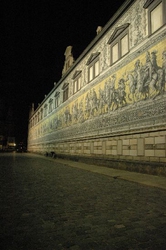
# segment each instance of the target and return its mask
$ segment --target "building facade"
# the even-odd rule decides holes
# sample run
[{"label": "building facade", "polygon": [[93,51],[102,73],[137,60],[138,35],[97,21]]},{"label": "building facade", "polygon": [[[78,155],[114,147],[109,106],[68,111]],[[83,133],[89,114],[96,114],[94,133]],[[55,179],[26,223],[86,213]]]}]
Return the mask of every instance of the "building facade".
[{"label": "building facade", "polygon": [[60,156],[79,159],[87,158],[95,161],[100,159],[107,161],[113,160],[118,161],[145,162],[166,163],[166,157],[166,40],[166,15],[165,17],[166,4],[166,0],[127,0],[108,22],[104,27],[98,27],[96,36],[75,62],[72,56],[72,46],[68,46],[65,52],[65,61],[61,79],[54,86],[50,92],[36,109],[32,108],[29,119],[28,144],[28,151],[38,153],[54,152]]}]

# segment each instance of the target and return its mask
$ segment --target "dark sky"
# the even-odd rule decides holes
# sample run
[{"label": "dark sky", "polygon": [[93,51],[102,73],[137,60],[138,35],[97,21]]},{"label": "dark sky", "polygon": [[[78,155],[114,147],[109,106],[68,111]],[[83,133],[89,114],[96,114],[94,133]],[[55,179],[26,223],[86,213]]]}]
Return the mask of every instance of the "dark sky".
[{"label": "dark sky", "polygon": [[0,61],[0,81],[1,93],[0,98],[6,96],[13,103],[16,127],[16,136],[20,133],[20,137],[26,134],[29,106],[32,102],[39,103],[43,100],[45,94],[48,94],[53,87],[53,83],[60,81],[64,60],[64,51],[68,45],[73,45],[73,53],[75,60],[79,56],[96,35],[96,30],[97,26],[104,26],[118,9],[125,0],[104,0],[100,1],[72,0],[16,0],[12,1],[6,0],[0,0],[0,6],[1,12],[0,22],[2,26],[1,32]]}]

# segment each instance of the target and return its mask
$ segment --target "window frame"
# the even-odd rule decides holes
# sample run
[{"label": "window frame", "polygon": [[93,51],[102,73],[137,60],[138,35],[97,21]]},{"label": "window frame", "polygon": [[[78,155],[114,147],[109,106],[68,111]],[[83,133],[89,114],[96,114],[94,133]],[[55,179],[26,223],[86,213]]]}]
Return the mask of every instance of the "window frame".
[{"label": "window frame", "polygon": [[55,97],[55,102],[54,100],[55,108],[57,108],[60,104],[60,92],[56,92]]},{"label": "window frame", "polygon": [[81,84],[81,72],[83,71],[76,71],[72,79],[73,79],[73,94],[77,93],[81,88],[82,87]]},{"label": "window frame", "polygon": [[67,99],[68,101],[69,95],[69,83],[65,83],[63,86],[62,91],[63,89],[63,101],[64,103]]},{"label": "window frame", "polygon": [[41,108],[40,115],[41,118],[39,119],[42,120],[43,118],[43,108]]},{"label": "window frame", "polygon": [[77,77],[75,80],[74,78],[73,85],[73,94],[77,93],[81,88],[81,76]]},{"label": "window frame", "polygon": [[[147,1],[144,6],[144,8],[147,8],[148,10],[148,32],[149,36],[150,36],[156,32],[164,26],[166,22],[166,15],[164,13],[164,9],[166,9],[166,1],[164,0],[157,0],[153,1]],[[156,29],[157,30],[152,31],[152,18],[151,14],[153,10],[154,11],[161,3],[162,5],[162,22],[161,26]]]},{"label": "window frame", "polygon": [[37,122],[41,121],[40,120],[40,112],[38,110],[37,117]]},{"label": "window frame", "polygon": [[44,117],[46,117],[48,113],[48,104],[45,104],[44,107]]},{"label": "window frame", "polygon": [[[127,55],[130,51],[129,36],[129,27],[130,23],[126,23],[116,28],[115,29],[110,38],[108,41],[108,43],[110,46],[110,64],[112,65],[117,62],[122,58]],[[122,46],[121,42],[122,40],[126,35],[127,37],[127,53],[126,51],[123,55],[122,52]],[[113,52],[112,52],[115,45],[117,45],[118,51],[117,55],[117,59],[115,60],[113,60]]]},{"label": "window frame", "polygon": [[53,110],[53,100],[52,97],[49,101],[49,106],[48,113],[51,113]]},{"label": "window frame", "polygon": [[[96,52],[98,53],[94,53],[90,56],[89,60],[88,60],[86,65],[88,66],[88,82],[90,82],[96,78],[96,77],[100,75],[100,52]],[[96,65],[98,62],[98,70],[96,70]]]},{"label": "window frame", "polygon": [[[110,47],[111,61],[111,65],[112,65],[118,61],[129,53],[129,31],[130,30],[126,29],[121,33],[119,34],[111,44]],[[122,54],[122,46],[121,42],[122,40],[126,35],[127,37],[127,45],[128,49],[126,53]],[[114,62],[113,57],[113,49],[115,45],[118,45],[118,51],[117,58]]]}]

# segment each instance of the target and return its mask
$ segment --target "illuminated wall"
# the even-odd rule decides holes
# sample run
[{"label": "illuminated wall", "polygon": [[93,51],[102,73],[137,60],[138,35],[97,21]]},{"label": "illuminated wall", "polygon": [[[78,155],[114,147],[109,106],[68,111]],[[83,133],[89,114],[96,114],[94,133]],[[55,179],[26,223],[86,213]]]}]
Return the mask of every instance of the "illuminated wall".
[{"label": "illuminated wall", "polygon": [[[54,99],[55,95],[58,90],[61,94],[61,104],[41,120],[29,126],[29,130],[28,147],[29,151],[44,153],[53,151],[60,155],[85,156],[96,158],[101,157],[108,159],[161,162],[166,161],[166,86],[166,31],[165,27],[148,39],[148,26],[142,24],[147,22],[147,11],[142,7],[145,1],[135,1],[124,15],[117,19],[117,23],[110,27],[110,32],[107,32],[88,52],[83,59],[74,65],[71,71],[53,90],[43,102],[42,107],[50,99]],[[129,27],[130,43],[130,52],[116,63],[110,66],[110,49],[107,43],[112,33],[116,31],[117,27],[123,27],[125,23],[132,23]],[[86,63],[91,54],[100,50],[101,56],[100,63],[101,71],[99,76],[95,78],[92,82],[88,83],[88,76],[86,68]],[[77,69],[82,70],[82,88],[74,95],[72,91],[73,87],[72,82],[72,76]],[[62,103],[62,87],[66,81],[70,83],[69,99]],[[39,111],[41,107],[39,107],[30,118],[30,124]],[[134,15],[139,14],[140,19]]]}]

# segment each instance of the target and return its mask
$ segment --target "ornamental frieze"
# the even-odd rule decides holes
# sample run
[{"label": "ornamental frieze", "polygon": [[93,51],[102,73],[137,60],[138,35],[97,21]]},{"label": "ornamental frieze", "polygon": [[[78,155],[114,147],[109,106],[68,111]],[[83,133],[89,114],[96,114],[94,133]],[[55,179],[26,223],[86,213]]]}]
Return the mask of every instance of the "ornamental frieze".
[{"label": "ornamental frieze", "polygon": [[97,130],[99,134],[105,128],[110,131],[117,126],[123,127],[125,124],[135,126],[134,123],[139,127],[142,121],[145,125],[148,118],[147,124],[154,123],[153,120],[157,120],[157,117],[165,114],[166,107],[165,103],[166,91],[166,49],[164,41],[156,47],[151,48],[129,63],[93,86],[89,84],[89,89],[72,101],[68,101],[66,107],[64,102],[63,108],[56,112],[48,119],[44,121],[40,129],[36,129],[36,138],[43,138],[43,136],[49,136],[49,133],[56,134],[55,139],[66,138],[81,136],[86,136],[87,134]]}]

